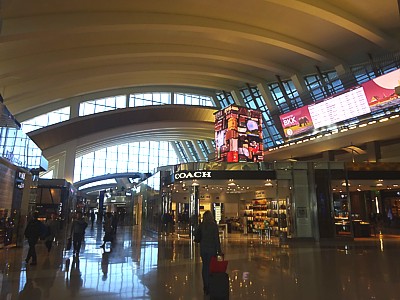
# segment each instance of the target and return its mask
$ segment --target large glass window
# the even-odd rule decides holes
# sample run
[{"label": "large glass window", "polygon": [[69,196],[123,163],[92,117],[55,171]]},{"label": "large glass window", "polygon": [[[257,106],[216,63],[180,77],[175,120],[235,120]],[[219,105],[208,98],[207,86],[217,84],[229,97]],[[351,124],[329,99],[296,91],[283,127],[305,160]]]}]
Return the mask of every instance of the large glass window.
[{"label": "large glass window", "polygon": [[204,156],[204,157],[208,158],[208,157],[212,150],[208,148],[208,147],[205,141],[203,140],[197,140],[197,143],[202,152]]},{"label": "large glass window", "polygon": [[92,100],[80,103],[79,110],[79,116],[83,116],[93,114],[99,113],[107,111],[114,110],[120,108],[126,108],[126,96],[124,95],[118,95],[120,96],[109,97],[100,99]]},{"label": "large glass window", "polygon": [[213,107],[216,105],[214,105],[212,97],[200,95],[186,94],[180,93],[176,93],[175,96],[174,100],[174,104],[194,105],[203,106],[208,106]]},{"label": "large glass window", "polygon": [[354,76],[359,84],[370,80],[375,78],[379,76],[393,71],[400,68],[399,62],[391,60],[383,60],[373,64],[369,63],[353,66],[351,67],[351,71]]},{"label": "large glass window", "polygon": [[188,156],[187,156],[181,143],[182,142],[176,141],[174,143],[177,149],[182,160],[183,160],[182,163],[186,163],[189,162]]},{"label": "large glass window", "polygon": [[[279,83],[272,83],[268,85],[268,87],[272,95],[273,99],[279,110],[280,114],[282,114],[294,109],[301,107],[304,105],[292,81],[287,79],[286,81],[282,81],[283,87],[286,91],[282,91]],[[285,93],[288,99],[290,99],[290,103],[288,103],[285,97]]]},{"label": "large glass window", "polygon": [[200,161],[200,158],[197,152],[194,147],[193,143],[190,141],[185,141],[186,146],[192,156],[195,162],[196,161]]},{"label": "large glass window", "polygon": [[131,172],[154,173],[155,169],[160,166],[174,165],[179,163],[178,157],[173,149],[168,142],[162,141],[144,141],[118,145],[105,148],[80,156],[75,159],[75,163],[74,182],[97,176],[100,176],[108,173],[112,174],[116,173]]},{"label": "large glass window", "polygon": [[41,149],[21,130],[16,128],[6,127],[0,127],[0,156],[3,157],[11,162],[15,165],[30,169],[33,168],[38,168],[40,165],[42,153]]},{"label": "large glass window", "polygon": [[147,106],[156,105],[171,104],[171,93],[153,93],[149,92],[151,93],[140,93],[130,94],[129,97],[129,107],[134,107]]},{"label": "large glass window", "polygon": [[326,72],[322,73],[322,77],[317,74],[310,75],[305,77],[304,79],[311,96],[314,101],[320,100],[340,92],[344,90],[343,84],[338,78],[337,74],[334,70],[330,72]]},{"label": "large glass window", "polygon": [[222,109],[232,104],[236,104],[235,103],[234,99],[231,93],[225,92],[221,92],[216,94],[216,97]]},{"label": "large glass window", "polygon": [[68,120],[69,120],[70,116],[70,107],[65,107],[60,109],[49,112],[45,114],[40,115],[33,118],[25,121],[21,123],[21,128],[24,133],[28,133],[35,130],[48,126]]},{"label": "large glass window", "polygon": [[269,111],[257,87],[249,87],[249,89],[245,89],[241,90],[241,94],[245,103],[246,107],[253,109],[259,110],[262,112],[263,120],[263,140],[265,147],[272,147],[284,143],[281,135],[275,126],[275,124],[272,119]]}]

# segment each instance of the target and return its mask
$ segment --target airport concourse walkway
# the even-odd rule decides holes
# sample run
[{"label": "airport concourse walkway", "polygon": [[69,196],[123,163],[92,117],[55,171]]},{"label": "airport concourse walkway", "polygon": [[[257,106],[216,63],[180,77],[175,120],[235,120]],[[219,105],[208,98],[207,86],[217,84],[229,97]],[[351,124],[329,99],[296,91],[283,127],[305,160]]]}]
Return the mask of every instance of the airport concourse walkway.
[{"label": "airport concourse walkway", "polygon": [[[161,299],[208,299],[203,294],[201,276],[201,264],[198,247],[187,239],[173,235],[156,237],[139,232],[137,227],[118,227],[116,243],[111,253],[104,253],[100,246],[102,242],[102,227],[87,228],[85,241],[79,258],[74,258],[71,251],[64,251],[64,240],[48,254],[42,241],[37,247],[38,262],[36,266],[27,265],[24,261],[27,250],[27,244],[22,248],[0,249],[0,299],[49,299],[53,300],[74,299]],[[235,234],[231,234],[223,240],[223,249],[229,262],[228,271],[230,278],[230,299],[284,299],[309,300],[400,299],[400,239],[395,236],[380,236],[353,241],[298,242],[280,245],[277,241],[260,241],[257,236]]]}]

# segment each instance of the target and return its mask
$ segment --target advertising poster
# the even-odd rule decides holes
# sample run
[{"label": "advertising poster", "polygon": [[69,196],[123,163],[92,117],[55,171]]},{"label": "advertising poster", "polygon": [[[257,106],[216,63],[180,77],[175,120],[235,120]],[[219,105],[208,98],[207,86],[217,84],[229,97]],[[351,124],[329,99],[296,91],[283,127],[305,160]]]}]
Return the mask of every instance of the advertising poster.
[{"label": "advertising poster", "polygon": [[218,161],[233,162],[244,162],[251,161],[256,162],[263,161],[263,150],[262,127],[262,115],[260,111],[245,108],[231,105],[215,114],[215,130],[216,160]]},{"label": "advertising poster", "polygon": [[400,86],[400,69],[399,69],[354,87],[339,94],[334,95],[321,101],[295,110],[280,116],[281,123],[284,130],[285,137],[288,138],[298,135],[304,134],[313,130],[324,127],[357,117],[379,110],[400,104],[400,95],[396,94],[395,88]]},{"label": "advertising poster", "polygon": [[299,134],[307,132],[312,131],[314,127],[313,122],[311,117],[307,106],[305,106],[280,116],[281,123],[286,137],[289,138],[295,135],[299,135]]},{"label": "advertising poster", "polygon": [[400,96],[395,93],[395,88],[400,85],[400,69],[392,72],[381,76],[362,84],[368,103],[372,111],[379,110],[388,107],[399,104],[400,102]]}]

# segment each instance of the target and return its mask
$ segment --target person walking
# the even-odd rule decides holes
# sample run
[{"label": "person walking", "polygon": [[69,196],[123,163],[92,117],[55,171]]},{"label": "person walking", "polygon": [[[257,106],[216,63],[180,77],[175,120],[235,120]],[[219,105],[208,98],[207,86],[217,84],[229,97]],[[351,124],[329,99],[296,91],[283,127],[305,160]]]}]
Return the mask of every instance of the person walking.
[{"label": "person walking", "polygon": [[76,217],[73,221],[71,227],[70,238],[72,238],[73,244],[73,249],[74,255],[79,256],[81,245],[84,238],[85,232],[86,227],[87,228],[88,224],[83,218],[82,212],[76,212]]},{"label": "person walking", "polygon": [[95,213],[93,209],[92,209],[90,213],[90,218],[91,216],[90,220],[91,218],[91,228],[92,228],[94,227],[95,217],[96,219],[95,214]]},{"label": "person walking", "polygon": [[28,263],[32,257],[32,263],[31,261],[30,265],[37,265],[37,256],[35,247],[38,241],[41,234],[42,228],[45,225],[37,218],[39,217],[38,212],[34,212],[32,216],[32,218],[28,223],[25,229],[24,234],[28,241],[29,247],[29,248],[25,262]]},{"label": "person walking", "polygon": [[46,237],[45,242],[46,247],[49,253],[51,249],[53,241],[58,238],[57,237],[60,229],[60,223],[57,217],[57,215],[56,213],[52,213],[49,220],[46,221],[46,225],[50,228],[49,229],[50,234]]},{"label": "person walking", "polygon": [[209,275],[210,271],[210,267],[211,257],[219,255],[217,254],[222,254],[221,250],[221,246],[219,236],[219,230],[213,215],[211,211],[207,210],[203,215],[203,220],[197,229],[197,233],[200,237],[200,254],[202,262],[202,269],[203,289],[205,294],[208,295],[209,291],[210,276]]},{"label": "person walking", "polygon": [[111,212],[107,212],[104,220],[104,224],[103,226],[104,232],[103,243],[100,247],[101,249],[102,247],[104,251],[107,242],[113,242],[114,236],[114,231],[112,223],[113,223],[112,220],[113,217]]}]

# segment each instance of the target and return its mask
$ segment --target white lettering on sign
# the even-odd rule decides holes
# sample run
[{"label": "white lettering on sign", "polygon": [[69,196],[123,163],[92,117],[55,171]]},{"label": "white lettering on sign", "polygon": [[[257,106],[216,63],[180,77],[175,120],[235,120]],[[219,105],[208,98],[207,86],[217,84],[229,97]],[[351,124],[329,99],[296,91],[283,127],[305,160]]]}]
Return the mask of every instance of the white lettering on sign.
[{"label": "white lettering on sign", "polygon": [[283,124],[284,126],[288,126],[288,125],[290,126],[296,124],[297,122],[295,118],[295,116],[292,116],[288,118],[283,120]]},{"label": "white lettering on sign", "polygon": [[174,176],[175,180],[183,179],[202,178],[211,178],[211,172],[209,171],[194,171],[196,172],[175,173]]}]

